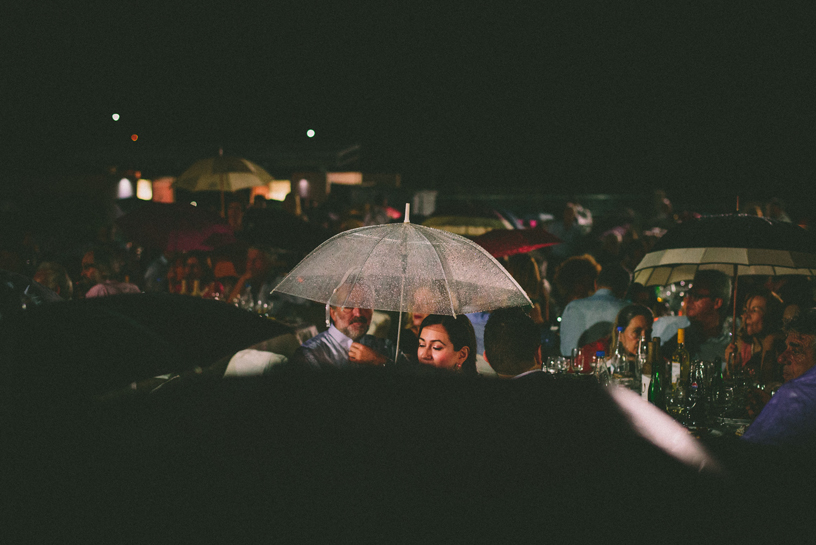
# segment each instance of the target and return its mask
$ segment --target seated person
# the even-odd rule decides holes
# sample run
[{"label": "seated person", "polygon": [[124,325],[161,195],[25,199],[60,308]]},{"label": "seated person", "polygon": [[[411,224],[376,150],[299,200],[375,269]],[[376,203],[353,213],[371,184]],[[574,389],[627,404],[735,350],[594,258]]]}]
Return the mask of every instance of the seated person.
[{"label": "seated person", "polygon": [[725,362],[732,362],[728,373],[746,375],[752,383],[759,385],[768,385],[782,382],[782,366],[777,363],[778,356],[784,351],[784,335],[781,330],[783,307],[781,299],[774,293],[763,288],[749,293],[742,313],[742,325],[739,330],[737,342],[729,344],[726,348],[724,356]]},{"label": "seated person", "polygon": [[790,323],[786,330],[786,348],[778,360],[784,365],[783,374],[785,382],[768,402],[754,421],[747,429],[741,439],[754,443],[767,445],[793,447],[813,447],[816,443],[816,307],[804,312]]},{"label": "seated person", "polygon": [[500,378],[518,378],[541,370],[542,364],[540,337],[538,327],[531,317],[519,308],[496,309],[491,313],[486,325],[484,338],[485,346],[484,358]]},{"label": "seated person", "polygon": [[66,300],[72,299],[73,293],[73,284],[69,275],[65,267],[56,262],[41,262],[33,276],[33,280],[48,288],[61,297]]},{"label": "seated person", "polygon": [[475,376],[478,376],[476,365],[476,338],[472,324],[466,315],[451,316],[435,315],[429,315],[422,321],[418,338],[418,361],[422,364]]},{"label": "seated person", "polygon": [[564,309],[571,301],[591,296],[596,290],[596,281],[601,270],[600,266],[590,254],[578,255],[567,259],[558,266],[555,273],[554,281],[559,294],[559,299]]},{"label": "seated person", "polygon": [[603,351],[607,357],[612,353],[612,335],[616,332],[618,327],[624,327],[623,331],[618,340],[622,345],[627,356],[633,359],[637,358],[639,342],[644,332],[648,340],[651,335],[651,328],[653,321],[653,315],[651,310],[639,304],[630,304],[621,309],[617,316],[610,335],[582,347],[580,353],[579,365],[586,373],[589,369],[589,365],[592,358],[598,351]]},{"label": "seated person", "polygon": [[183,256],[179,254],[171,257],[167,273],[167,289],[169,293],[182,294],[188,292],[190,288],[186,286],[185,273],[185,265]]},{"label": "seated person", "polygon": [[[397,352],[393,342],[367,334],[374,311],[370,307],[375,297],[371,289],[360,283],[354,285],[342,284],[331,298],[339,304],[329,306],[330,327],[325,331],[307,340],[294,354],[292,358],[293,363],[315,369],[349,369],[364,366],[383,366],[395,363],[397,359]],[[406,361],[404,356],[398,359],[400,364]]]},{"label": "seated person", "polygon": [[568,304],[562,314],[560,329],[561,353],[565,356],[571,355],[573,349],[595,341],[603,337],[608,332],[618,313],[626,304],[624,297],[631,280],[631,273],[621,266],[616,264],[609,264],[601,270],[596,282],[597,290],[591,296],[575,300]]},{"label": "seated person", "polygon": [[112,251],[102,246],[99,246],[85,253],[82,260],[82,276],[85,284],[91,286],[83,297],[88,298],[129,293],[140,293],[141,291],[137,285],[126,282],[117,281],[119,267],[116,257]]},{"label": "seated person", "polygon": [[197,283],[200,297],[211,299],[224,299],[224,288],[222,284],[214,279],[214,275],[210,265],[210,261],[205,253],[197,251],[191,251],[184,256],[184,276],[188,293],[193,294]]},{"label": "seated person", "polygon": [[[677,326],[685,329],[684,344],[692,359],[699,359],[712,362],[716,357],[722,357],[731,339],[731,322],[728,312],[732,286],[730,277],[719,271],[705,269],[696,271],[692,284],[683,301],[684,314],[687,319],[688,326],[681,325]],[[670,358],[678,346],[676,334],[670,337],[664,332],[661,336],[661,353],[664,358]]]}]

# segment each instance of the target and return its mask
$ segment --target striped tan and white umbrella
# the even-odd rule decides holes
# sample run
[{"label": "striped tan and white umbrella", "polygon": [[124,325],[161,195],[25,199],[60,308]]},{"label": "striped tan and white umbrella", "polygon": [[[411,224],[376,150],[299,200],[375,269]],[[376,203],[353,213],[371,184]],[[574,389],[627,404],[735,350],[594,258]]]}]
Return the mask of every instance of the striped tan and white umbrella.
[{"label": "striped tan and white umbrella", "polygon": [[733,278],[733,336],[736,328],[738,277],[748,275],[816,275],[816,236],[804,229],[793,224],[750,215],[727,214],[700,217],[686,221],[668,230],[635,268],[633,280],[646,286],[662,286],[685,280],[692,280],[698,270],[718,270]]},{"label": "striped tan and white umbrella", "polygon": [[671,284],[683,280],[692,280],[697,270],[714,269],[733,277],[748,275],[816,275],[816,236],[797,225],[749,215],[728,214],[702,217],[686,221],[669,230],[635,268],[633,280],[646,286]]},{"label": "striped tan and white umbrella", "polygon": [[197,161],[182,173],[174,182],[174,187],[194,192],[203,191],[220,191],[222,204],[222,217],[224,214],[224,193],[267,184],[273,181],[273,177],[263,168],[253,162],[243,158],[223,155],[223,151],[219,151],[219,155]]}]

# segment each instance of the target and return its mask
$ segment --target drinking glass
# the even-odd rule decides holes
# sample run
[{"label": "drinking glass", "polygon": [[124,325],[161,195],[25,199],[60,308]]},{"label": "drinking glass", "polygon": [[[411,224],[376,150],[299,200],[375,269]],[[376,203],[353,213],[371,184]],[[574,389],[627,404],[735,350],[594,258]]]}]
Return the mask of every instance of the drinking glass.
[{"label": "drinking glass", "polygon": [[675,387],[669,387],[666,392],[666,408],[668,413],[676,420],[682,423],[685,417],[686,407],[686,399],[685,390],[680,384]]},{"label": "drinking glass", "polygon": [[583,370],[583,352],[581,348],[577,348],[572,350],[572,357],[571,361],[572,371],[576,376],[582,374]]}]

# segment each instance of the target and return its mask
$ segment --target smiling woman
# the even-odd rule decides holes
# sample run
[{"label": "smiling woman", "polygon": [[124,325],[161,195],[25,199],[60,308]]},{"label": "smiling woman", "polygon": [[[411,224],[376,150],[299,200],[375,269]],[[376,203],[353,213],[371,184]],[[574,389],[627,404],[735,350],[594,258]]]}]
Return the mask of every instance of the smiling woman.
[{"label": "smiling woman", "polygon": [[417,357],[420,363],[476,376],[476,341],[475,332],[469,319],[464,315],[454,316],[429,315],[423,320],[419,330],[418,340],[419,345]]},{"label": "smiling woman", "polygon": [[[748,292],[742,314],[742,325],[738,332],[737,342],[729,345],[724,354],[726,361],[732,361],[732,372],[744,374],[754,382],[763,385],[783,382],[782,370],[783,366],[777,361],[784,348],[784,336],[782,332],[782,323],[783,303],[777,294],[769,290],[763,288]],[[733,352],[733,362],[731,357]]]}]

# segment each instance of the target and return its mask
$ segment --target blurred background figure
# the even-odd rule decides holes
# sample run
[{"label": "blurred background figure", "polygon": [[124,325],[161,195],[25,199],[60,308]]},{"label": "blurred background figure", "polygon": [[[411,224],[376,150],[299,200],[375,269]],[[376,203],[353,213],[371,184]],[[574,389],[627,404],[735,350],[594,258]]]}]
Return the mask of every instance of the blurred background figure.
[{"label": "blurred background figure", "polygon": [[87,298],[128,293],[140,293],[141,291],[137,285],[130,283],[128,279],[120,280],[120,263],[115,253],[110,249],[104,246],[99,245],[84,254],[82,261],[81,283],[83,287],[90,286],[83,295]]},{"label": "blurred background figure", "polygon": [[624,300],[631,280],[631,274],[620,265],[610,264],[603,268],[599,274],[596,283],[597,289],[592,296],[575,300],[569,303],[563,312],[560,327],[560,345],[562,355],[569,356],[574,349],[599,339],[607,334],[618,313],[626,304]]},{"label": "blurred background figure", "polygon": [[785,211],[784,203],[781,199],[774,197],[766,204],[765,217],[775,220],[791,223],[791,219]]},{"label": "blurred background figure", "polygon": [[244,206],[240,201],[234,200],[229,203],[227,208],[226,217],[228,223],[236,235],[238,235],[243,232],[243,226]]},{"label": "blurred background figure", "polygon": [[269,294],[277,283],[275,280],[277,275],[275,255],[268,250],[259,246],[251,246],[246,253],[246,264],[244,273],[239,277],[233,289],[228,296],[228,301],[237,302],[247,299],[250,304],[259,303],[268,303]]},{"label": "blurred background figure", "polygon": [[205,298],[212,299],[224,299],[224,288],[222,284],[215,280],[209,257],[205,252],[194,251],[187,253],[184,257],[184,277],[186,281],[186,285],[189,293]]},{"label": "blurred background figure", "polygon": [[373,205],[369,206],[364,216],[363,222],[365,226],[384,224],[389,223],[391,218],[390,217],[387,210],[388,204],[387,198],[383,193],[378,193],[374,198]]},{"label": "blurred background figure", "polygon": [[399,349],[411,362],[417,362],[418,337],[419,330],[423,320],[430,314],[426,311],[433,296],[432,291],[426,287],[419,287],[414,293],[411,299],[411,306],[405,316],[405,324],[400,334],[400,344]]},{"label": "blurred background figure", "polygon": [[567,202],[561,212],[560,221],[556,220],[549,225],[547,230],[561,239],[562,243],[552,247],[552,255],[559,261],[575,255],[584,250],[585,239],[592,229],[593,221],[591,212],[577,203]]},{"label": "blurred background figure", "polygon": [[602,268],[591,255],[586,254],[579,256],[572,256],[559,265],[555,273],[554,280],[558,294],[558,302],[561,309],[565,308],[569,303],[577,299],[588,297],[595,292],[597,278]]},{"label": "blurred background figure", "polygon": [[57,262],[41,262],[33,276],[33,280],[53,291],[65,300],[71,300],[73,297],[73,283],[65,267]]},{"label": "blurred background figure", "polygon": [[545,324],[549,324],[549,298],[543,284],[538,265],[532,256],[528,254],[515,254],[508,258],[506,264],[507,270],[525,292],[534,305],[528,314],[539,327]]},{"label": "blurred background figure", "polygon": [[169,285],[168,275],[173,257],[171,252],[165,250],[157,257],[150,262],[147,267],[144,274],[143,284],[145,292],[170,292]]},{"label": "blurred background figure", "polygon": [[185,283],[184,261],[183,256],[180,254],[172,257],[168,266],[167,273],[167,284],[169,293],[181,294],[187,291],[186,281]]},{"label": "blurred background figure", "polygon": [[663,230],[667,230],[677,224],[677,218],[672,203],[666,196],[665,192],[659,190],[655,192],[653,215],[647,220],[646,227],[650,229],[653,228],[658,228]]}]

